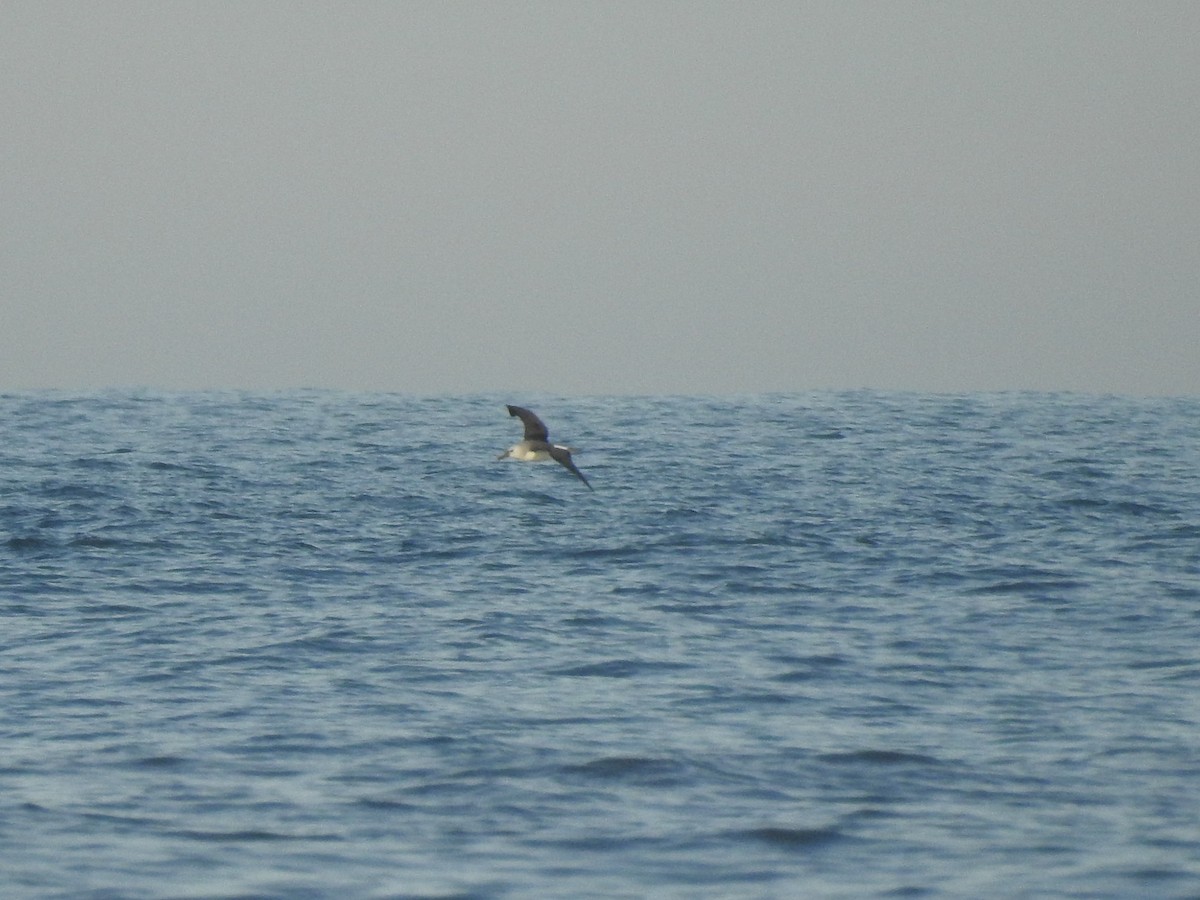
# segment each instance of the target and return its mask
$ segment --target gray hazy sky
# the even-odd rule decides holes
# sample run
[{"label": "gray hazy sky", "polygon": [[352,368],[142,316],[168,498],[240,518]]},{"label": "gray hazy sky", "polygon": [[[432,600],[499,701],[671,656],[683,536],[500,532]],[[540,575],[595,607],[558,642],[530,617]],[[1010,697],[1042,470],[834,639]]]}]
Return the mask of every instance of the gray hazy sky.
[{"label": "gray hazy sky", "polygon": [[1200,393],[1200,3],[1188,2],[601,2],[4,2],[0,18],[0,388],[143,386],[170,388],[307,386],[416,392],[693,393],[859,387],[931,390],[1054,389],[1144,394]]}]

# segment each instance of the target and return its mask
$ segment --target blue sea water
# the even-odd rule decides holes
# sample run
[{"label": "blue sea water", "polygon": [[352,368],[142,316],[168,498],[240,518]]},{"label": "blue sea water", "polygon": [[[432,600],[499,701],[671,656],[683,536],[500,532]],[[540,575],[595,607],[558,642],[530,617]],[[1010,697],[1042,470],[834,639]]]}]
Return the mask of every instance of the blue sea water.
[{"label": "blue sea water", "polygon": [[[1200,399],[1142,399],[1054,394],[937,395],[859,392],[705,398],[418,397],[328,392],[170,394],[130,391],[87,394],[29,393],[0,396],[0,875],[3,897],[125,898],[344,897],[581,898],[1200,897]],[[502,404],[530,405],[573,447],[594,493],[557,465],[494,460],[521,432]]]}]

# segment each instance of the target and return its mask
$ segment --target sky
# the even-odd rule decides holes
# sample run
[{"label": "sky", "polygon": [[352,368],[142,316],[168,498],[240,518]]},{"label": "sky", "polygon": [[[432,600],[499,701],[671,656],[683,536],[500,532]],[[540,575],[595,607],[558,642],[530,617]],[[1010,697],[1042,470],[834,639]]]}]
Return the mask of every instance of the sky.
[{"label": "sky", "polygon": [[864,388],[929,391],[1056,390],[1143,395],[1200,395],[1200,4],[1192,2],[855,2],[654,2],[139,2],[5,0],[0,18],[0,390],[125,388],[270,390],[303,387],[416,393],[707,394]]}]

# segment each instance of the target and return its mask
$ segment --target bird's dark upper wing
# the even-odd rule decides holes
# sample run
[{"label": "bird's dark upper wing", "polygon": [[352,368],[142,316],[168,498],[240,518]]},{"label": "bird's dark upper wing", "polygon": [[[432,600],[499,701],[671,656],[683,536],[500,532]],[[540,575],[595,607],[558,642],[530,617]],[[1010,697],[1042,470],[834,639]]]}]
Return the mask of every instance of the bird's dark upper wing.
[{"label": "bird's dark upper wing", "polygon": [[542,421],[530,410],[518,406],[508,405],[506,407],[511,416],[519,417],[524,424],[524,440],[548,441],[548,430]]},{"label": "bird's dark upper wing", "polygon": [[578,469],[573,462],[570,451],[565,448],[556,446],[551,446],[548,452],[552,458],[570,471],[592,490],[590,484],[584,475]]}]

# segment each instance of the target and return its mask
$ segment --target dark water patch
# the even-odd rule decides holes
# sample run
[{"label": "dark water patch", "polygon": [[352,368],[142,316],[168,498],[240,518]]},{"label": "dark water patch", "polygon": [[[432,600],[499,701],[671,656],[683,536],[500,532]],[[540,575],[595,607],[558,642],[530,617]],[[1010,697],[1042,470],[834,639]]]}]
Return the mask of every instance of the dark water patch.
[{"label": "dark water patch", "polygon": [[864,806],[853,809],[843,817],[843,821],[848,824],[863,823],[869,823],[902,818],[903,814],[899,809],[882,806]]},{"label": "dark water patch", "polygon": [[126,464],[124,460],[111,457],[124,455],[133,451],[125,449],[121,450],[109,451],[113,455],[78,457],[69,461],[68,465],[74,469],[104,471],[108,472],[122,470]]},{"label": "dark water patch", "polygon": [[626,622],[622,618],[608,613],[593,610],[591,611],[582,611],[563,619],[563,625],[573,629],[602,629],[622,626]]},{"label": "dark water patch", "polygon": [[596,677],[621,679],[635,677],[640,675],[679,671],[690,668],[689,664],[663,662],[633,659],[614,659],[595,663],[550,670],[549,674],[570,677]]},{"label": "dark water patch", "polygon": [[714,602],[710,600],[686,600],[673,602],[656,604],[649,608],[662,612],[702,617],[707,616],[721,615],[740,605],[735,601],[731,600]]},{"label": "dark water patch", "polygon": [[127,603],[100,601],[102,602],[90,602],[85,605],[81,605],[80,610],[81,617],[88,617],[105,618],[145,616],[151,614],[152,608],[146,606]]},{"label": "dark water patch", "polygon": [[1175,670],[1162,672],[1158,675],[1156,680],[1160,680],[1166,682],[1179,682],[1184,683],[1200,681],[1200,665],[1190,665],[1186,666],[1181,666]]},{"label": "dark water patch", "polygon": [[638,545],[630,544],[623,544],[614,546],[584,546],[569,548],[563,554],[564,558],[581,560],[605,562],[617,562],[642,559],[644,552],[644,548]]},{"label": "dark water patch", "polygon": [[1173,515],[1174,511],[1162,506],[1134,501],[1082,496],[1060,499],[1057,505],[1068,510],[1081,510],[1133,518],[1142,518],[1161,517]]},{"label": "dark water patch", "polygon": [[673,593],[673,586],[649,582],[639,582],[631,584],[615,584],[609,590],[609,594],[616,596],[632,596],[647,599]]},{"label": "dark water patch", "polygon": [[154,770],[175,770],[184,768],[192,762],[186,757],[175,755],[167,754],[150,756],[135,760],[131,763],[131,767]]},{"label": "dark water patch", "polygon": [[803,828],[768,826],[727,833],[727,837],[737,840],[750,840],[776,848],[788,850],[798,850],[813,849],[830,845],[845,840],[846,836],[842,831],[834,827],[816,828]]},{"label": "dark water patch", "polygon": [[132,703],[131,699],[120,697],[116,698],[97,696],[73,696],[59,701],[58,708],[60,712],[66,712],[74,710],[89,710],[125,707]]},{"label": "dark water patch", "polygon": [[817,758],[824,762],[853,765],[865,764],[875,766],[943,766],[941,761],[931,756],[900,751],[870,749],[853,751],[820,754]]},{"label": "dark water patch", "polygon": [[142,578],[126,585],[124,590],[130,594],[142,596],[149,595],[174,604],[190,601],[197,603],[205,620],[212,619],[212,604],[218,603],[224,598],[237,597],[246,602],[262,602],[271,596],[267,591],[248,587],[249,582],[243,578],[225,577],[207,577],[218,575],[221,567],[219,560],[214,558],[205,574],[179,571],[165,576],[157,574],[161,569],[149,566],[142,574]]},{"label": "dark water patch", "polygon": [[800,698],[792,694],[751,688],[733,688],[715,685],[706,687],[693,696],[680,700],[684,706],[695,707],[709,706],[714,710],[740,710],[749,708],[791,705],[797,703]]},{"label": "dark water patch", "polygon": [[[505,486],[498,489],[497,494],[503,497],[510,498],[514,504],[525,504],[537,507],[553,507],[560,508],[567,507],[578,499],[564,495],[560,496],[549,492],[517,486]],[[530,514],[523,514],[520,519],[526,526],[535,529],[543,528],[545,524],[543,520]],[[584,486],[576,482],[580,488]]]},{"label": "dark water patch", "polygon": [[107,550],[169,552],[173,547],[172,543],[159,539],[142,539],[126,537],[117,537],[94,534],[82,534],[70,539],[69,546],[84,549]]},{"label": "dark water patch", "polygon": [[303,661],[308,666],[332,664],[332,660],[326,658],[334,655],[353,654],[362,650],[364,643],[369,641],[369,636],[340,627],[318,629],[308,634],[293,638],[264,643],[254,651],[266,658],[278,658]]},{"label": "dark water patch", "polygon": [[1107,481],[1114,477],[1112,472],[1098,459],[1086,457],[1075,457],[1056,460],[1051,467],[1043,473],[1043,478],[1053,481],[1062,482],[1093,481]]},{"label": "dark water patch", "polygon": [[797,668],[819,669],[834,668],[845,665],[851,660],[842,654],[822,654],[798,655],[787,653],[773,654],[769,657],[776,663]]},{"label": "dark water patch", "polygon": [[108,500],[115,496],[113,488],[97,486],[89,484],[50,482],[43,485],[37,496],[49,500],[82,502]]},{"label": "dark water patch", "polygon": [[773,597],[810,596],[818,592],[814,585],[791,581],[777,573],[762,573],[761,579],[745,580],[738,578],[724,578],[720,584],[719,590],[735,597]]},{"label": "dark water patch", "polygon": [[630,757],[604,757],[580,764],[562,766],[562,773],[572,776],[578,775],[591,779],[631,782],[643,785],[660,785],[675,784],[685,777],[686,767],[674,760],[661,758],[629,756]]},{"label": "dark water patch", "polygon": [[244,829],[224,831],[185,829],[164,831],[168,836],[194,841],[223,844],[248,843],[303,842],[340,842],[345,840],[343,835],[328,832],[290,833],[260,829]]},{"label": "dark water patch", "polygon": [[150,460],[144,464],[147,469],[154,472],[162,472],[186,474],[195,474],[202,470],[194,466],[184,463],[173,462],[161,460]]},{"label": "dark water patch", "polygon": [[63,545],[57,540],[48,536],[36,535],[19,535],[10,537],[4,545],[15,552],[34,554],[49,550],[59,549]]},{"label": "dark water patch", "polygon": [[1025,596],[1040,600],[1051,600],[1062,599],[1058,595],[1072,592],[1088,586],[1086,582],[1070,579],[1047,579],[1001,580],[965,589],[965,593],[972,595],[1010,595]]},{"label": "dark water patch", "polygon": [[1157,884],[1176,881],[1180,882],[1180,887],[1189,892],[1185,896],[1191,898],[1200,897],[1200,893],[1191,893],[1189,889],[1200,881],[1200,865],[1191,867],[1145,866],[1132,867],[1118,872],[1133,884],[1142,885],[1149,883]]},{"label": "dark water patch", "polygon": [[951,688],[958,684],[958,680],[949,673],[942,670],[935,665],[931,666],[909,665],[884,666],[879,670],[887,675],[891,684],[913,690],[933,689],[942,690]]},{"label": "dark water patch", "polygon": [[162,825],[161,820],[151,816],[105,812],[90,812],[76,813],[79,821],[77,827],[84,829],[94,829],[97,824],[110,828],[136,830],[140,831],[149,828],[156,828]]},{"label": "dark water patch", "polygon": [[573,853],[602,854],[607,858],[613,854],[634,854],[658,847],[673,847],[675,842],[670,839],[633,834],[596,833],[581,835],[560,837],[533,842]]},{"label": "dark water patch", "polygon": [[[277,549],[293,553],[308,554],[319,554],[325,551],[324,547],[305,539],[294,537],[280,543]],[[297,574],[301,576],[308,571],[309,567],[286,567],[283,571],[289,574]]]},{"label": "dark water patch", "polygon": [[827,667],[808,667],[810,668],[792,669],[774,676],[773,680],[786,684],[797,684],[833,677],[837,677]]},{"label": "dark water patch", "polygon": [[[407,800],[385,797],[361,797],[353,800],[353,805],[366,809],[386,812],[409,813],[420,812],[424,807],[420,804],[416,804]],[[368,780],[375,781],[379,776],[371,776]]]},{"label": "dark water patch", "polygon": [[1135,610],[1117,615],[1112,615],[1110,623],[1103,627],[1107,631],[1127,631],[1129,626],[1149,625],[1159,618],[1154,613],[1147,610]]},{"label": "dark water patch", "polygon": [[1172,658],[1148,659],[1137,659],[1129,661],[1128,668],[1135,670],[1146,670],[1195,668],[1197,664],[1195,659],[1190,658],[1170,657]]}]

